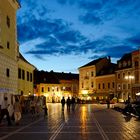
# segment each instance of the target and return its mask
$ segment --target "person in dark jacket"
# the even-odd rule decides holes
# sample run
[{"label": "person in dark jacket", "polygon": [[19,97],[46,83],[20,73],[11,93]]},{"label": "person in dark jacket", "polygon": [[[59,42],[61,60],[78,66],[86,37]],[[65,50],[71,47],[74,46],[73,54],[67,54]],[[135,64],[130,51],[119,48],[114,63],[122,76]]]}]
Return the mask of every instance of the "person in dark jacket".
[{"label": "person in dark jacket", "polygon": [[64,111],[65,103],[65,99],[64,96],[61,100],[62,107],[62,111]]},{"label": "person in dark jacket", "polygon": [[71,103],[70,97],[68,97],[67,102],[67,110],[70,111],[70,107]]}]

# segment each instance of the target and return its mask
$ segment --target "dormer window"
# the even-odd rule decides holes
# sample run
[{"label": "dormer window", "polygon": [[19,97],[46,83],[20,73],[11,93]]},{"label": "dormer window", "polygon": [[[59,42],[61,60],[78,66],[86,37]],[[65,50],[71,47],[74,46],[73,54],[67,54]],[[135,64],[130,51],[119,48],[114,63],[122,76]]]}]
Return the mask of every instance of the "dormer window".
[{"label": "dormer window", "polygon": [[118,65],[119,67],[120,69],[122,65],[120,61]]},{"label": "dormer window", "polygon": [[126,61],[123,62],[123,67],[126,67],[127,65]]},{"label": "dormer window", "polygon": [[129,59],[128,64],[129,67],[131,65],[131,61]]}]

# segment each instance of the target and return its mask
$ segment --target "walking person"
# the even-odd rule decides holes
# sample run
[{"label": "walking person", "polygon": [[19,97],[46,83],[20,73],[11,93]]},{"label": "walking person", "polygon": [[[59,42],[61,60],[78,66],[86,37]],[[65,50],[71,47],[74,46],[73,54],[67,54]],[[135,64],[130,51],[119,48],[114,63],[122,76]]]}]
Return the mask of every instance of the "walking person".
[{"label": "walking person", "polygon": [[23,115],[25,112],[25,100],[23,94],[23,93],[22,91],[20,98],[19,102],[20,102],[21,107]]},{"label": "walking person", "polygon": [[21,118],[21,109],[22,111],[21,106],[17,97],[15,98],[14,109],[14,116],[16,125],[19,125],[19,122]]},{"label": "walking person", "polygon": [[67,102],[67,110],[70,111],[70,107],[71,103],[70,97],[68,97]]},{"label": "walking person", "polygon": [[11,122],[8,110],[8,106],[9,106],[8,102],[8,98],[6,97],[4,97],[4,101],[3,99],[1,106],[1,110],[0,123],[1,124],[3,117],[6,115],[7,120],[8,124],[8,126],[11,126],[12,125]]},{"label": "walking person", "polygon": [[61,100],[62,107],[62,111],[64,111],[65,103],[65,99],[64,96]]},{"label": "walking person", "polygon": [[110,106],[110,99],[108,98],[106,102],[107,102],[107,107],[109,110]]},{"label": "walking person", "polygon": [[72,111],[76,110],[75,109],[75,98],[73,96],[71,100],[72,106]]},{"label": "walking person", "polygon": [[44,112],[44,116],[45,118],[48,114],[48,109],[46,105],[46,98],[47,97],[43,96],[43,103],[42,104]]},{"label": "walking person", "polygon": [[41,109],[41,104],[40,97],[38,97],[36,101],[36,105],[35,110],[36,108],[36,116],[39,117]]},{"label": "walking person", "polygon": [[36,114],[35,109],[35,104],[34,95],[31,99],[30,104],[30,108],[32,116],[32,120],[35,116],[35,112]]}]

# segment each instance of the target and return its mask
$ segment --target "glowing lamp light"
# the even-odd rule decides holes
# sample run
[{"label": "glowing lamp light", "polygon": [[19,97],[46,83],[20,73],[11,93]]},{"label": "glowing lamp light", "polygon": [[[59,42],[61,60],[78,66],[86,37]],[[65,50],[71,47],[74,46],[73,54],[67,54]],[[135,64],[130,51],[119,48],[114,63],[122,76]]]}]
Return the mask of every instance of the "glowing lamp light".
[{"label": "glowing lamp light", "polygon": [[134,79],[134,76],[130,76],[132,75],[128,76],[125,76],[125,79]]},{"label": "glowing lamp light", "polygon": [[82,93],[83,94],[88,94],[88,91],[87,90],[83,90]]},{"label": "glowing lamp light", "polygon": [[139,92],[135,94],[138,96],[140,96],[140,92]]}]

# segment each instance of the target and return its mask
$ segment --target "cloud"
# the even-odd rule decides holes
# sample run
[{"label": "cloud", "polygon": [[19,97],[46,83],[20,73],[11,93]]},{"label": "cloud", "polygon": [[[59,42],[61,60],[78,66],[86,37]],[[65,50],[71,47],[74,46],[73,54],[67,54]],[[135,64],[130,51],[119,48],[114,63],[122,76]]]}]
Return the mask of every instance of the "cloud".
[{"label": "cloud", "polygon": [[125,40],[127,41],[133,45],[134,47],[134,45],[139,46],[140,46],[140,33],[138,34],[137,34]]},{"label": "cloud", "polygon": [[70,4],[71,5],[75,4],[77,2],[74,0],[57,0],[58,3],[62,5]]},{"label": "cloud", "polygon": [[102,19],[101,21],[100,17],[97,16],[92,14],[93,13],[86,13],[85,15],[79,16],[79,20],[81,21],[85,24],[90,24],[97,25],[102,23]]}]

